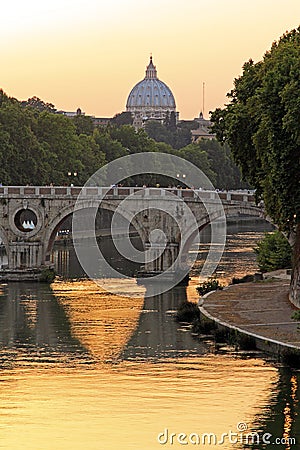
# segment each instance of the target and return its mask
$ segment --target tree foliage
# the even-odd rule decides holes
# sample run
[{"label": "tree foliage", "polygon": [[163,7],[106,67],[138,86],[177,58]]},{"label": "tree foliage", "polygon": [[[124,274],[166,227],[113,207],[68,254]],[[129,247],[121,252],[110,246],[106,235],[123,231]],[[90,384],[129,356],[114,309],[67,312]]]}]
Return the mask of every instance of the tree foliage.
[{"label": "tree foliage", "polygon": [[34,97],[27,99],[29,100],[23,101],[22,100],[21,105],[25,107],[30,107],[36,109],[41,112],[43,111],[54,112],[52,113],[56,112],[56,108],[55,107],[52,103],[46,102],[35,96]]},{"label": "tree foliage", "polygon": [[264,238],[257,243],[257,247],[253,248],[257,256],[257,260],[259,268],[262,272],[267,272],[279,269],[291,268],[292,249],[288,241],[284,235],[278,231],[274,231],[276,232],[266,234]]},{"label": "tree foliage", "polygon": [[234,162],[228,145],[226,144],[221,145],[216,139],[209,140],[207,139],[202,139],[197,145],[201,151],[206,152],[211,169],[215,174],[215,186],[219,189],[227,190],[231,189],[250,188],[249,184],[241,181],[241,172]]},{"label": "tree foliage", "polygon": [[92,119],[90,116],[86,116],[82,114],[77,114],[73,117],[71,117],[71,119],[74,124],[76,128],[76,132],[78,135],[83,134],[89,135],[93,135],[94,128],[94,124]]},{"label": "tree foliage", "polygon": [[[78,135],[78,129],[71,119],[60,114],[52,112],[52,108],[36,108],[31,105],[27,106],[0,91],[0,180],[1,184],[20,185],[33,184],[37,185],[50,184],[66,184],[72,182],[82,184],[97,168],[105,163],[105,157],[93,137],[85,134]],[[76,179],[70,180],[68,173],[77,173]],[[42,100],[37,99],[39,104],[45,104]]]},{"label": "tree foliage", "polygon": [[111,120],[111,124],[116,126],[118,127],[124,125],[132,125],[133,123],[133,117],[130,111],[124,111],[124,112],[116,114]]},{"label": "tree foliage", "polygon": [[280,228],[286,231],[293,246],[293,269],[290,293],[291,300],[300,307],[300,141],[300,129],[299,125],[300,105],[300,80],[299,76],[300,62],[300,27],[283,35],[278,42],[274,42],[270,50],[265,55],[262,61],[255,63],[251,60],[244,64],[242,76],[234,80],[234,88],[228,95],[230,102],[224,109],[218,109],[212,114],[213,130],[221,141],[229,144],[235,159],[240,166],[244,175],[254,186],[257,190],[257,195],[263,197],[267,213]]},{"label": "tree foliage", "polygon": [[164,125],[156,121],[147,121],[145,126],[145,130],[149,136],[157,142],[163,142],[170,145],[175,149],[179,149],[191,143],[191,132],[188,127],[180,126],[182,127],[176,126],[176,120],[174,117],[174,113],[166,117]]},{"label": "tree foliage", "polygon": [[[23,102],[8,97],[4,92],[0,90],[0,183],[14,185],[35,184],[84,184],[89,177],[103,165],[120,157],[141,152],[162,152],[177,155],[192,162],[204,172],[218,188],[235,188],[241,186],[240,179],[233,166],[227,149],[222,147],[217,141],[205,141],[195,144],[190,144],[190,130],[192,122],[176,129],[176,119],[174,114],[170,114],[164,126],[156,122],[151,125],[173,137],[159,142],[151,138],[144,129],[135,130],[130,124],[120,124],[128,115],[115,116],[123,120],[115,123],[113,121],[105,127],[95,127],[92,118],[81,114],[71,117],[57,113],[54,106],[36,97]],[[124,184],[153,185],[167,186],[177,184],[177,180],[158,175],[145,175],[124,180]],[[170,139],[177,143],[178,149],[168,143]]]},{"label": "tree foliage", "polygon": [[266,53],[263,60],[255,64],[252,60],[244,64],[242,76],[234,80],[234,88],[228,95],[230,102],[224,109],[218,109],[212,114],[213,128],[220,140],[228,143],[236,160],[240,166],[244,175],[255,187],[259,195],[263,196],[268,213],[281,228],[290,232],[294,230],[296,225],[299,221],[300,198],[299,169],[300,135],[298,118],[300,111],[300,82],[299,78],[300,58],[300,28],[284,35],[279,41],[274,43],[270,51]]},{"label": "tree foliage", "polygon": [[[201,149],[201,147],[197,144],[189,144],[189,145],[179,150],[177,153],[178,156],[189,161],[203,171],[214,185],[216,181],[216,174],[211,168],[209,161],[207,152]],[[198,188],[201,186],[196,186],[194,187]]]}]

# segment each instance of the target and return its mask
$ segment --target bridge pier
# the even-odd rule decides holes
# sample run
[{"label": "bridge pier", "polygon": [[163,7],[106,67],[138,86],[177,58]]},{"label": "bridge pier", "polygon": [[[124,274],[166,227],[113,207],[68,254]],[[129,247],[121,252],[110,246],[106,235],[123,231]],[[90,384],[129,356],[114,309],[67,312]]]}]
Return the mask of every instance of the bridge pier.
[{"label": "bridge pier", "polygon": [[155,245],[146,242],[145,246],[146,252],[148,249],[148,261],[145,262],[143,269],[138,272],[138,279],[144,278],[149,280],[150,283],[154,281],[156,276],[162,274],[163,278],[158,278],[157,281],[161,283],[165,281],[169,282],[178,279],[182,280],[177,284],[183,285],[187,285],[189,280],[189,274],[182,270],[178,261],[178,257],[180,245],[179,243],[169,243],[165,246]]},{"label": "bridge pier", "polygon": [[43,276],[43,271],[46,269],[52,268],[50,264],[48,266],[44,261],[44,245],[40,242],[24,242],[10,242],[7,249],[8,265],[0,271],[0,281],[40,281]]},{"label": "bridge pier", "polygon": [[8,253],[9,267],[12,269],[23,269],[25,268],[30,269],[43,266],[43,244],[39,242],[13,242],[9,244]]},{"label": "bridge pier", "polygon": [[158,273],[163,272],[170,268],[174,262],[177,258],[179,249],[179,243],[168,243],[167,245],[153,244],[146,242],[145,245],[145,250],[147,251],[148,257],[146,261],[145,260],[144,272],[152,273],[156,272]]}]

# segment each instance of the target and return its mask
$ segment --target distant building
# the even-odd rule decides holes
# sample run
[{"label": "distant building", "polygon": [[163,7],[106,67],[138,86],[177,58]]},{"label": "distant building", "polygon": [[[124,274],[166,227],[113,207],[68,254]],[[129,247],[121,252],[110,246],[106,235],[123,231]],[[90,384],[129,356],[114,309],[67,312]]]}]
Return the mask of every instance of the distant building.
[{"label": "distant building", "polygon": [[93,122],[94,126],[106,126],[111,122],[112,118],[103,118],[92,116],[90,116]]},{"label": "distant building", "polygon": [[204,113],[200,112],[199,118],[196,118],[193,120],[199,124],[197,129],[191,130],[192,138],[192,142],[194,143],[198,142],[202,139],[207,139],[211,140],[215,138],[216,136],[217,135],[211,133],[211,128],[212,124],[210,120],[204,119],[203,114]]},{"label": "distant building", "polygon": [[82,111],[79,107],[75,112],[71,111],[62,111],[64,110],[57,111],[57,114],[61,114],[71,118],[74,117],[81,115],[85,115],[85,112],[82,112]]},{"label": "distant building", "polygon": [[149,64],[146,69],[146,74],[144,79],[136,84],[131,91],[128,97],[126,105],[126,110],[132,113],[133,119],[133,125],[137,128],[143,127],[146,121],[153,120],[163,122],[167,116],[170,116],[172,112],[174,113],[177,121],[179,113],[176,110],[175,100],[171,90],[165,83],[158,79],[157,74],[156,66],[154,66],[151,55]]},{"label": "distant building", "polygon": [[[112,118],[104,118],[92,116],[88,116],[86,117],[90,117],[93,122],[94,126],[106,126],[111,122]],[[74,112],[70,111],[66,111],[60,110],[62,111],[57,111],[58,114],[61,114],[67,117],[71,118],[79,116],[85,116],[85,112],[81,112],[83,111],[79,108]]]}]

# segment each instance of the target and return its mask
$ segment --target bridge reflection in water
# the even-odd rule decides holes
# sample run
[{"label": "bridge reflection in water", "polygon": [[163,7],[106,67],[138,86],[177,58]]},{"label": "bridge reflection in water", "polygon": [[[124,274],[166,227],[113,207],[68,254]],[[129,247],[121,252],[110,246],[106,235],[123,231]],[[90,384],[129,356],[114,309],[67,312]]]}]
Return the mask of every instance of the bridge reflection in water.
[{"label": "bridge reflection in water", "polygon": [[181,302],[188,300],[185,286],[178,286],[169,291],[159,295],[151,296],[151,286],[147,286],[147,296],[144,300],[143,308],[141,312],[137,328],[120,356],[125,359],[147,359],[172,358],[180,356],[192,356],[196,354],[202,354],[208,352],[208,346],[193,338],[191,332],[190,327],[181,325],[175,320],[175,315]]},{"label": "bridge reflection in water", "polygon": [[[3,287],[0,303],[0,357],[2,371],[1,386],[1,423],[6,425],[2,437],[6,448],[21,449],[16,433],[27,430],[22,439],[23,448],[40,448],[35,444],[51,437],[56,446],[42,445],[44,449],[63,448],[107,448],[132,450],[146,447],[147,442],[155,444],[157,434],[168,427],[170,431],[189,431],[223,433],[236,426],[237,421],[246,420],[250,430],[270,433],[274,436],[294,436],[299,440],[299,375],[283,368],[278,369],[259,360],[218,355],[196,357],[205,352],[205,347],[194,340],[190,333],[175,322],[171,313],[185,297],[185,287],[173,287],[173,292],[145,299],[123,298],[103,293],[91,281],[84,281],[54,283],[52,292],[46,285],[12,283]],[[17,389],[11,390],[11,382],[18,378]],[[241,448],[264,449],[263,444]],[[279,444],[278,449],[288,449]],[[196,421],[197,413],[202,421]],[[106,447],[96,446],[104,442]],[[46,366],[46,371],[38,369]],[[234,447],[224,446],[228,450]]]},{"label": "bridge reflection in water", "polygon": [[48,284],[16,283],[10,283],[2,286],[0,309],[0,363],[3,368],[31,363],[62,364],[70,363],[77,357],[81,360],[90,361],[90,356],[78,339],[72,335],[70,323],[67,316]]},{"label": "bridge reflection in water", "polygon": [[[299,443],[299,375],[259,359],[226,355],[204,355],[205,346],[193,339],[189,331],[175,322],[172,312],[187,295],[184,287],[173,288],[171,292],[145,299],[115,296],[105,292],[89,280],[59,281],[52,285],[52,290],[46,285],[34,283],[11,283],[1,287],[0,307],[1,423],[1,439],[3,448],[24,449],[63,449],[102,448],[116,450],[139,450],[148,446],[155,448],[157,434],[169,427],[170,432],[212,432],[220,434],[235,428],[237,423],[246,420],[250,429],[269,432],[276,436],[295,436]],[[263,444],[241,448],[264,449]],[[223,445],[228,450],[238,446]],[[250,249],[256,236],[247,245]],[[289,447],[278,445],[283,450]]]},{"label": "bridge reflection in water", "polygon": [[163,358],[205,353],[207,348],[194,339],[188,329],[179,325],[174,318],[174,313],[182,301],[186,299],[186,287],[178,287],[169,292],[154,297],[134,299],[127,297],[121,298],[99,290],[93,282],[87,280],[79,282],[58,282],[53,285],[54,293],[47,284],[11,283],[3,286],[0,305],[0,359],[2,367],[21,365],[25,363],[53,364],[104,363],[126,359]]}]

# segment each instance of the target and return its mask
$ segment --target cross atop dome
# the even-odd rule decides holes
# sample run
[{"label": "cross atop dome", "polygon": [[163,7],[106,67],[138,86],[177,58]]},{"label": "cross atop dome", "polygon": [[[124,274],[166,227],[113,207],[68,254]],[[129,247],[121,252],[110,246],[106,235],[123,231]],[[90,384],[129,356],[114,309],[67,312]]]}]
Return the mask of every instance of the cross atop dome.
[{"label": "cross atop dome", "polygon": [[150,60],[149,65],[148,65],[146,70],[146,74],[145,78],[148,79],[157,79],[157,73],[156,66],[154,66],[152,59],[152,55],[151,53]]}]

